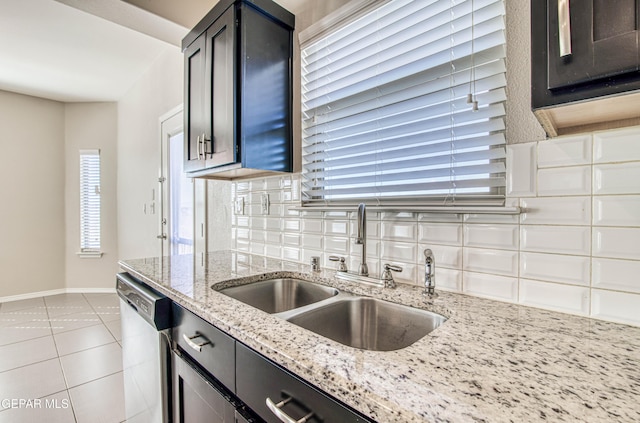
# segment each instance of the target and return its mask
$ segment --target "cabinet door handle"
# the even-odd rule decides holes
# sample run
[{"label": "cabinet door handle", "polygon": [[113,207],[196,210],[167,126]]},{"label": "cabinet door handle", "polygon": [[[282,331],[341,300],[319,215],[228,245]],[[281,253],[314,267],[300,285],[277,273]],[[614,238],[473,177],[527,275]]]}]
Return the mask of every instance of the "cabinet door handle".
[{"label": "cabinet door handle", "polygon": [[201,141],[200,136],[197,136],[197,160],[200,160],[201,158]]},{"label": "cabinet door handle", "polygon": [[568,56],[572,54],[571,35],[570,20],[570,9],[569,0],[558,0],[558,11],[559,41],[560,57]]},{"label": "cabinet door handle", "polygon": [[[210,344],[213,346],[213,344],[202,335],[197,333],[194,336],[190,337],[185,334],[183,334],[183,339],[190,347],[199,352],[201,352],[203,346]],[[202,338],[205,342],[197,343],[192,340],[197,338]]]},{"label": "cabinet door handle", "polygon": [[294,398],[290,397],[283,400],[276,404],[268,396],[266,399],[266,404],[269,409],[281,422],[286,423],[305,423],[312,417],[314,413],[312,412],[297,420],[293,418],[283,411],[281,408],[292,400]]}]

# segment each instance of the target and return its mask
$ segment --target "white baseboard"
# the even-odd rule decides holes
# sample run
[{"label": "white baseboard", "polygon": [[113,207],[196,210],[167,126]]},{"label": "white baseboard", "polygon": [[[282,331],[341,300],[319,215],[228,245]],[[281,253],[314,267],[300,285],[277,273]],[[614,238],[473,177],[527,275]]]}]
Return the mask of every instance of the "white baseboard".
[{"label": "white baseboard", "polygon": [[35,292],[10,296],[0,297],[0,303],[7,302],[23,300],[42,297],[62,294],[69,293],[116,293],[115,288],[62,288],[64,289],[59,289]]}]

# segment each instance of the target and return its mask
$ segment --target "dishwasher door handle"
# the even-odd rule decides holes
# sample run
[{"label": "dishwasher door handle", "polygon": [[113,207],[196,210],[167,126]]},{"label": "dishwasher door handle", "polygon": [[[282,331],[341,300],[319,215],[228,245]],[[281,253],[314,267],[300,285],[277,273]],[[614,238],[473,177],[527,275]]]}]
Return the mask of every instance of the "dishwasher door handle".
[{"label": "dishwasher door handle", "polygon": [[296,420],[283,411],[282,407],[294,399],[291,396],[283,400],[276,404],[271,398],[267,397],[266,400],[266,404],[269,409],[281,422],[286,423],[305,423],[312,417],[314,413],[312,411],[300,419]]},{"label": "dishwasher door handle", "polygon": [[[199,352],[203,351],[202,350],[202,347],[210,344],[213,348],[213,344],[206,338],[203,335],[196,332],[195,336],[190,337],[185,334],[182,335],[184,341],[193,349]],[[197,338],[201,338],[205,341],[203,342],[197,343],[192,340]]]}]

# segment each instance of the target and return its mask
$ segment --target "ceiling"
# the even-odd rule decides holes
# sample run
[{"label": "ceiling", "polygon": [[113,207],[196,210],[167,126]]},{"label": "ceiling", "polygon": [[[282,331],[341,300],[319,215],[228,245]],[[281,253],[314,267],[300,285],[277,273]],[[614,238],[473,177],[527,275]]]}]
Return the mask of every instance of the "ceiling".
[{"label": "ceiling", "polygon": [[[182,39],[219,0],[0,0],[0,89],[65,102],[118,101],[141,78],[155,60],[168,51],[179,51]],[[286,8],[295,5],[298,0],[275,0]]]},{"label": "ceiling", "polygon": [[[0,0],[0,89],[65,102],[102,101],[117,101],[124,95],[158,57],[168,51],[178,51],[180,40],[188,31],[185,27],[119,0]],[[175,2],[184,6],[186,1]]]}]

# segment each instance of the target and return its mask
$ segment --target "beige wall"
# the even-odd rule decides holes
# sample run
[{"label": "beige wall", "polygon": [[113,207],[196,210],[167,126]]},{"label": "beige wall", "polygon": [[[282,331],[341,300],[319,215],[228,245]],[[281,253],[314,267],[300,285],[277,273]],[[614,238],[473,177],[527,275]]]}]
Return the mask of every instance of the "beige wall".
[{"label": "beige wall", "polygon": [[[147,72],[118,103],[118,146],[117,151],[118,173],[117,189],[118,217],[118,246],[119,258],[128,259],[159,255],[160,245],[156,237],[159,233],[159,223],[158,180],[160,165],[160,123],[159,118],[183,102],[183,69],[182,54],[176,46],[175,51],[164,55],[153,64]],[[156,209],[152,214],[152,203]]]},{"label": "beige wall", "polygon": [[62,288],[64,284],[64,244],[65,240],[64,197],[65,172],[64,167],[64,104],[23,95],[0,91],[0,196],[1,200],[0,213],[0,297]]},{"label": "beige wall", "polygon": [[[66,207],[66,246],[65,250],[66,268],[66,288],[74,289],[79,288],[114,288],[114,274],[118,271],[117,232],[116,183],[117,103],[74,103],[65,105],[65,145],[66,167],[65,199]],[[79,149],[99,149],[101,162],[101,249],[104,255],[100,258],[81,258],[76,254],[80,251],[79,204]]]}]

